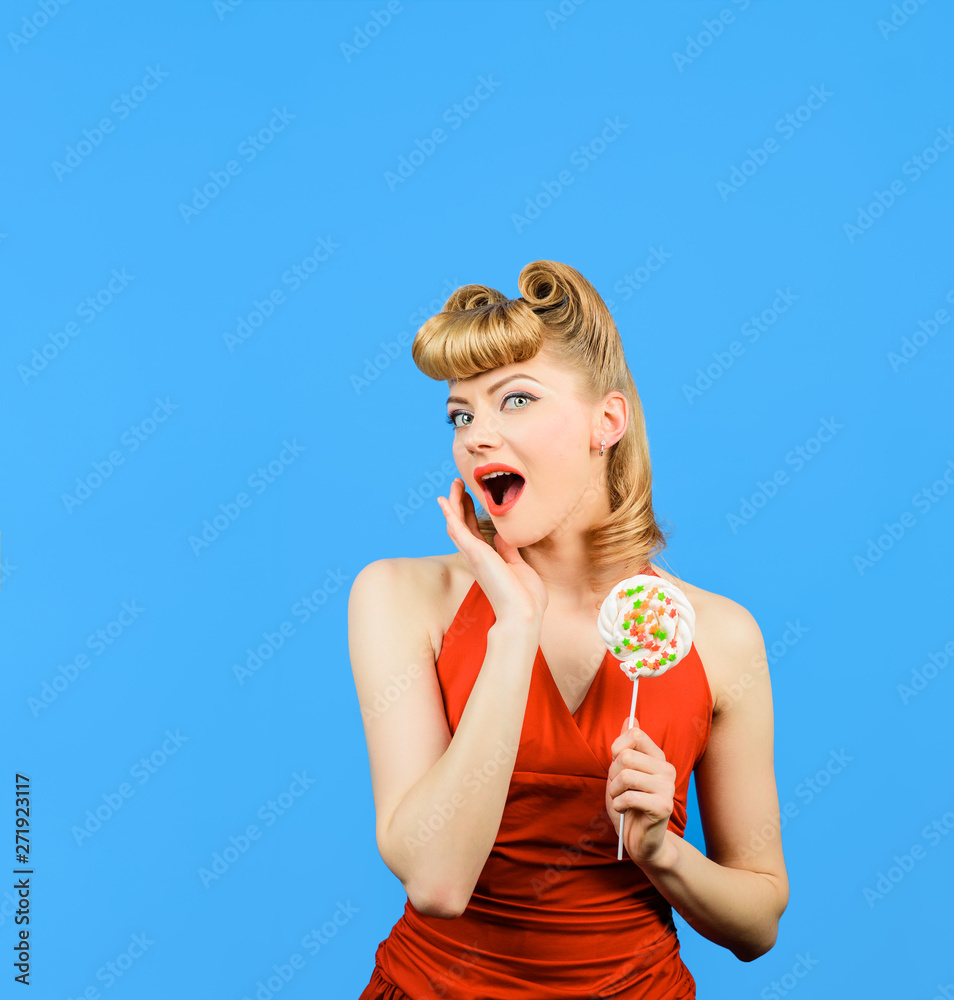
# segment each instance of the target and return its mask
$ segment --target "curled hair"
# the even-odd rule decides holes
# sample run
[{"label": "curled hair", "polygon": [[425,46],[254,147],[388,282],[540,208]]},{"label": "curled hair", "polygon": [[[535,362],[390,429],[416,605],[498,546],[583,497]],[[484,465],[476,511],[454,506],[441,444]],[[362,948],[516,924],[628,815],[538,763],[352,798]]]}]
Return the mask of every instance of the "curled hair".
[{"label": "curled hair", "polygon": [[[556,261],[538,260],[525,266],[518,277],[519,298],[510,299],[495,289],[474,283],[453,291],[441,310],[419,328],[412,345],[412,359],[424,374],[435,380],[463,380],[502,366],[529,360],[542,350],[575,375],[583,399],[594,404],[612,390],[621,392],[629,403],[629,421],[623,436],[608,450],[604,479],[611,514],[588,530],[586,542],[595,567],[632,562],[641,571],[668,542],[653,512],[651,464],[643,410],[615,322],[597,290],[576,269]],[[488,544],[497,532],[491,518],[478,518],[479,527]]]}]

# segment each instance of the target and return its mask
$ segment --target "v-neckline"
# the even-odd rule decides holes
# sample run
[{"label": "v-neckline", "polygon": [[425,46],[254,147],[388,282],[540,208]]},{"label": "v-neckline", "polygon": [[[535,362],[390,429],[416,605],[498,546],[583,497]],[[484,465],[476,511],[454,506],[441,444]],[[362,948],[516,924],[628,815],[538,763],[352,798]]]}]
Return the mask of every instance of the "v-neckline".
[{"label": "v-neckline", "polygon": [[[611,651],[607,648],[596,672],[579,705],[575,711],[571,712],[554,678],[542,649],[542,646],[538,644],[537,650],[551,689],[565,712],[574,723],[581,736],[584,736],[578,717],[591,700],[591,695],[606,673],[607,660],[611,655]],[[648,575],[659,577],[650,564]]]},{"label": "v-neckline", "polygon": [[580,703],[575,711],[571,712],[553,676],[541,646],[538,644],[538,652],[551,688],[566,713],[576,725],[580,729],[578,717],[590,700],[591,695],[604,674],[607,659],[610,655],[610,650],[606,650],[598,668],[591,681]]}]

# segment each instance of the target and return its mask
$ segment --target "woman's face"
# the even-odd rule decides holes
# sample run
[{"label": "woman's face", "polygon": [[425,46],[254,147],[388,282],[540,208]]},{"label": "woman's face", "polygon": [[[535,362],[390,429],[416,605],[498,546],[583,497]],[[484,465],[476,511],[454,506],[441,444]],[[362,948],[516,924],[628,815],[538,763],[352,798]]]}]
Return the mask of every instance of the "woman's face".
[{"label": "woman's face", "polygon": [[[577,394],[575,377],[541,352],[533,358],[452,383],[447,407],[448,419],[454,423],[453,455],[458,469],[472,494],[491,516],[498,532],[510,543],[518,547],[532,544],[556,530],[591,523],[601,497],[595,481],[600,466],[595,465],[593,447],[599,448],[600,408],[583,402]],[[497,476],[485,483],[482,478],[496,466],[505,466],[516,474]]]}]

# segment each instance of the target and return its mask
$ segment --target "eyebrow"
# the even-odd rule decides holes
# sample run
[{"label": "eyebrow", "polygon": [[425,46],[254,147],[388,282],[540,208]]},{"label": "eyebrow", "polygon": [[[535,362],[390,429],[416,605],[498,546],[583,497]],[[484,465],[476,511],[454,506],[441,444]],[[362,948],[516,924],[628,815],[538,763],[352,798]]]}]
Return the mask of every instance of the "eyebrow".
[{"label": "eyebrow", "polygon": [[[532,376],[526,374],[518,373],[506,377],[488,387],[485,393],[489,396],[492,395],[505,384],[513,380],[521,378],[525,378],[535,382],[545,388],[544,384]],[[453,396],[449,396],[446,402],[447,404],[454,403],[462,403],[466,404],[469,401],[461,397]]]}]

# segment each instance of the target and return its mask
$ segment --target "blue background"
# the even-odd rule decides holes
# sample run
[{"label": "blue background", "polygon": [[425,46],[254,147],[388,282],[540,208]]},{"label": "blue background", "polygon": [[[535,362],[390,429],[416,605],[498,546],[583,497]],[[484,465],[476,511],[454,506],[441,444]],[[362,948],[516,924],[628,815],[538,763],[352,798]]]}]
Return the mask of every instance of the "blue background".
[{"label": "blue background", "polygon": [[[747,965],[676,920],[700,998],[890,996],[928,999],[954,980],[949,889],[954,866],[950,707],[954,670],[938,666],[954,636],[950,611],[954,460],[950,406],[954,264],[950,256],[954,155],[941,135],[954,124],[949,68],[954,10],[940,3],[803,3],[402,2],[376,33],[373,3],[54,3],[13,2],[3,10],[4,176],[0,247],[5,272],[2,598],[4,871],[13,864],[14,773],[32,777],[34,997],[66,999],[94,986],[106,997],[247,997],[296,951],[305,959],[281,997],[357,997],[372,973],[374,950],[400,915],[406,896],[377,853],[367,751],[347,652],[346,599],[355,574],[372,559],[451,551],[432,483],[446,496],[452,432],[443,419],[445,387],[416,371],[408,343],[457,285],[484,282],[516,297],[519,269],[539,257],[571,263],[604,295],[619,327],[647,415],[659,513],[674,530],[664,566],[752,611],[773,656],[777,777],[792,898],[773,951]],[[254,822],[262,834],[206,887],[200,873]],[[294,629],[261,668],[239,678],[234,668],[285,621]],[[262,813],[298,776],[311,782],[269,826]],[[104,972],[142,933],[150,944],[109,986]],[[0,944],[9,960],[15,927],[8,888],[0,892]],[[444,114],[476,92],[482,76],[496,85],[464,118]],[[301,941],[339,914],[339,926],[315,953]],[[324,245],[298,288],[282,277]],[[440,126],[446,139],[425,156],[411,155]],[[267,317],[254,311],[276,289],[284,296]],[[656,271],[640,270],[655,249],[669,255]],[[598,141],[608,119],[623,126],[609,144]],[[688,838],[703,846],[693,802]],[[3,961],[2,996],[18,988]],[[770,312],[780,290],[790,294],[785,312]],[[77,836],[97,808],[107,819]],[[402,156],[416,167],[394,182]]]}]

